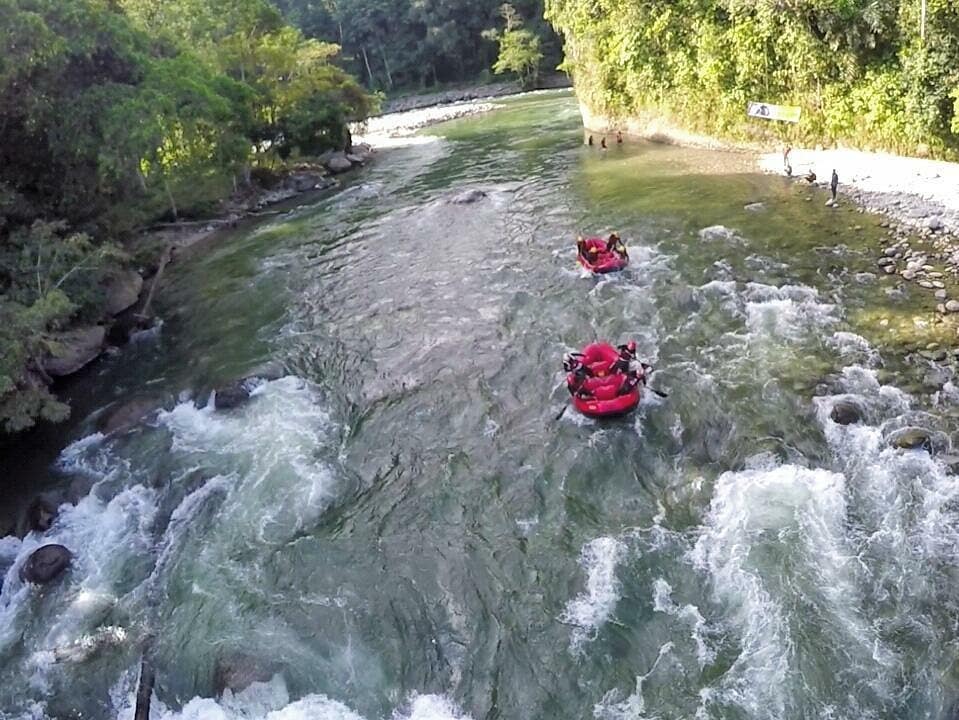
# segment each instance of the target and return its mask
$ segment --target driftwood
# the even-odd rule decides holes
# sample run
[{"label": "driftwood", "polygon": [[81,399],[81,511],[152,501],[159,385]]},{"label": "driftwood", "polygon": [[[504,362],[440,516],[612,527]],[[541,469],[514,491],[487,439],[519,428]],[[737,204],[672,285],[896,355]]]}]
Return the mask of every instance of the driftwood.
[{"label": "driftwood", "polygon": [[171,242],[166,247],[161,257],[157,271],[153,277],[148,295],[143,307],[140,312],[136,314],[137,319],[150,319],[150,308],[156,291],[162,278],[163,273],[166,267],[172,259],[174,246]]},{"label": "driftwood", "polygon": [[155,671],[151,660],[149,656],[149,651],[145,649],[141,661],[140,675],[137,690],[134,720],[149,720],[152,695],[155,679]]}]

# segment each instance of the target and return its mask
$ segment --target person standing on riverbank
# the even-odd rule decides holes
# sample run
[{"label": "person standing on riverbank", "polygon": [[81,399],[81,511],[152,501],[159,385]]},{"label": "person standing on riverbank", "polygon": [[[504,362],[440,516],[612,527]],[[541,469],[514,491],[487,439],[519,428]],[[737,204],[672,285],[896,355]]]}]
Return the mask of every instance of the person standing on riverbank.
[{"label": "person standing on riverbank", "polygon": [[831,204],[834,205],[837,203],[837,192],[839,181],[838,175],[835,169],[833,169],[832,172],[830,187],[831,191]]}]

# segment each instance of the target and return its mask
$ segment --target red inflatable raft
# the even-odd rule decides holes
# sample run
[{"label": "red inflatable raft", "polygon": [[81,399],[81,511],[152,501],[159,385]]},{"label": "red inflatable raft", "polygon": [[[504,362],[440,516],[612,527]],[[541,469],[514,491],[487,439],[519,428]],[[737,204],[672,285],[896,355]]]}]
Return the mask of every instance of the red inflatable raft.
[{"label": "red inflatable raft", "polygon": [[[628,374],[612,368],[620,357],[619,351],[607,343],[595,343],[584,348],[578,360],[587,369],[588,375],[578,387],[586,392],[582,395],[574,393],[571,399],[577,410],[586,416],[596,418],[613,417],[625,414],[634,409],[640,401],[643,383],[641,381],[624,393],[622,388],[629,380]],[[570,388],[578,386],[574,371],[567,375],[567,383]]]},{"label": "red inflatable raft", "polygon": [[618,253],[606,250],[606,240],[594,237],[583,240],[583,245],[588,254],[588,258],[577,250],[577,261],[585,268],[594,273],[603,274],[623,270],[628,264],[628,259]]}]

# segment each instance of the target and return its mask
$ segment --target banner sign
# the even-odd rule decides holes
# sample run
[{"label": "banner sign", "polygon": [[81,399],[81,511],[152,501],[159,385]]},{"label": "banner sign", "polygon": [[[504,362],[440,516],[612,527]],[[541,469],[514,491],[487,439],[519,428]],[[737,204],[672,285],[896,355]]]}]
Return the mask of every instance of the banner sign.
[{"label": "banner sign", "polygon": [[797,106],[787,106],[756,102],[750,102],[748,106],[747,115],[750,117],[787,122],[795,123],[799,122],[801,114],[801,108]]}]

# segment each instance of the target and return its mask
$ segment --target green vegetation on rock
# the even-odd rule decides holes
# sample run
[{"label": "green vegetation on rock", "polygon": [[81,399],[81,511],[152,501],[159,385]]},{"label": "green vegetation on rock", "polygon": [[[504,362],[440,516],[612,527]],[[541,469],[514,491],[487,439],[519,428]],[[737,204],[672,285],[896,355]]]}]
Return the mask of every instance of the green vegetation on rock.
[{"label": "green vegetation on rock", "polygon": [[[652,114],[670,119],[688,129],[741,140],[778,138],[807,143],[838,144],[954,158],[959,156],[959,5],[952,0],[928,0],[924,29],[921,25],[921,3],[887,0],[639,0],[627,4],[613,0],[546,0],[546,16],[565,37],[567,69],[573,76],[580,100],[594,113],[618,119]],[[802,106],[804,116],[798,126],[773,126],[745,119],[746,104],[753,100]]]},{"label": "green vegetation on rock", "polygon": [[12,431],[29,427],[37,417],[59,420],[68,409],[49,394],[42,360],[58,353],[57,334],[80,320],[96,324],[102,317],[102,287],[123,260],[113,244],[130,231],[156,219],[201,216],[235,188],[248,182],[253,169],[295,156],[310,156],[349,145],[348,122],[364,118],[372,108],[372,98],[344,71],[332,62],[337,46],[306,38],[266,0],[0,0],[0,320],[0,426]]}]

